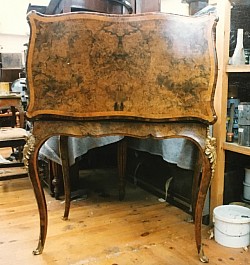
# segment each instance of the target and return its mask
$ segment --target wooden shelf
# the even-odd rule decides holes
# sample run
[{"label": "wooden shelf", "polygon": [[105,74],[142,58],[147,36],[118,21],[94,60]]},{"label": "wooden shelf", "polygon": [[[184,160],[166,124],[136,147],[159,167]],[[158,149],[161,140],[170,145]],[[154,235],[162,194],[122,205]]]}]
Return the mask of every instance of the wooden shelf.
[{"label": "wooden shelf", "polygon": [[226,68],[226,72],[231,73],[229,72],[236,73],[244,73],[244,72],[248,73],[249,72],[250,74],[250,65],[227,65]]},{"label": "wooden shelf", "polygon": [[223,149],[229,151],[236,152],[241,154],[248,155],[250,156],[250,147],[243,146],[236,144],[238,143],[233,143],[225,142],[223,144]]},{"label": "wooden shelf", "polygon": [[[250,81],[250,64],[236,65],[228,65],[229,59],[230,38],[231,28],[231,10],[245,10],[245,6],[250,7],[250,0],[217,0],[217,14],[219,18],[216,30],[216,40],[218,59],[218,76],[215,100],[215,106],[218,117],[218,121],[214,124],[213,129],[214,136],[217,140],[217,163],[214,178],[211,187],[210,213],[213,214],[213,209],[218,206],[224,204],[225,171],[227,171],[227,164],[228,158],[227,153],[234,152],[239,158],[239,163],[245,159],[242,159],[241,155],[250,156],[250,147],[241,146],[236,143],[225,142],[227,117],[227,112],[228,94],[226,92],[233,81],[233,76],[241,78]],[[233,6],[237,7],[235,9],[231,7]],[[239,88],[242,93],[242,89],[239,86]],[[250,21],[248,18],[246,22]],[[245,99],[243,96],[241,100]],[[250,159],[246,157],[246,160]],[[237,9],[238,4],[239,8]]]}]

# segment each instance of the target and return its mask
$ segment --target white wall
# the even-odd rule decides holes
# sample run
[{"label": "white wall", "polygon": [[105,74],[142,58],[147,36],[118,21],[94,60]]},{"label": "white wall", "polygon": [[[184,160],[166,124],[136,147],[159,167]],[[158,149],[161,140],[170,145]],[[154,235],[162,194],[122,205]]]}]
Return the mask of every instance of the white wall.
[{"label": "white wall", "polygon": [[208,2],[210,5],[217,4],[218,0],[209,0],[209,2]]},{"label": "white wall", "polygon": [[29,33],[29,29],[26,18],[26,13],[29,3],[33,5],[42,5],[47,6],[50,0],[1,0],[0,3],[0,33],[10,34],[21,35],[26,35]]},{"label": "white wall", "polygon": [[26,35],[22,35],[4,34],[0,34],[0,53],[6,53],[17,52],[21,52],[24,50],[25,50],[24,44],[28,42],[29,37]]},{"label": "white wall", "polygon": [[184,15],[188,15],[189,13],[189,5],[186,3],[181,3],[181,0],[161,0],[161,12],[171,13]]},{"label": "white wall", "polygon": [[[29,27],[26,18],[26,14],[29,3],[33,5],[42,5],[47,6],[50,0],[0,0],[0,53],[22,53],[23,57],[24,58],[24,52],[25,48],[24,44],[28,42],[29,38]],[[23,64],[24,60],[23,58]]]}]

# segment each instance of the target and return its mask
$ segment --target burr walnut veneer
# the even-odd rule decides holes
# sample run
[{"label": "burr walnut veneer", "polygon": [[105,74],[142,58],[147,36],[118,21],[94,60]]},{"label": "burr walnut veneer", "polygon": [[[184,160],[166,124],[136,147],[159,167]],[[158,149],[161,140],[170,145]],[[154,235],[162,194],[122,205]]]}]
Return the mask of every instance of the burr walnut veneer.
[{"label": "burr walnut veneer", "polygon": [[[210,137],[208,127],[216,121],[213,104],[217,72],[217,66],[214,42],[215,17],[211,15],[199,17],[189,17],[159,13],[149,13],[133,15],[112,15],[92,13],[72,13],[47,16],[31,12],[28,16],[31,31],[27,61],[27,79],[30,92],[30,102],[26,116],[33,121],[33,130],[25,148],[25,159],[37,201],[40,218],[40,234],[38,246],[33,254],[42,254],[47,232],[47,209],[44,193],[39,179],[37,160],[39,149],[48,138],[54,135],[61,135],[61,148],[62,168],[68,167],[67,149],[67,136],[81,137],[88,136],[94,137],[120,135],[142,138],[152,137],[159,139],[174,137],[183,137],[192,141],[196,144],[200,152],[201,176],[199,170],[195,173],[193,188],[193,206],[196,244],[201,261],[205,262],[208,260],[203,252],[201,238],[201,226],[202,212],[206,195],[213,175],[216,160],[215,139]],[[64,216],[67,219],[69,207],[69,197],[66,193],[66,206]],[[68,177],[64,176],[65,186],[68,186]]]}]

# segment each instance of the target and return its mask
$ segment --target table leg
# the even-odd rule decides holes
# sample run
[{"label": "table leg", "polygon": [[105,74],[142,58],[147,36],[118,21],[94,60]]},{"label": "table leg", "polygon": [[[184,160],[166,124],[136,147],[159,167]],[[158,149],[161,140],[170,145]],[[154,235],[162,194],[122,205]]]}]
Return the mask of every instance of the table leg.
[{"label": "table leg", "polygon": [[33,252],[34,255],[38,255],[42,253],[44,248],[45,241],[47,233],[48,223],[48,218],[47,207],[44,193],[39,176],[38,171],[38,142],[36,142],[34,137],[32,134],[27,140],[27,142],[24,149],[24,162],[26,166],[28,169],[29,175],[34,191],[34,192],[38,207],[40,222],[40,231],[39,240],[37,248]]},{"label": "table leg", "polygon": [[211,169],[209,160],[204,154],[201,180],[198,193],[196,205],[195,210],[195,234],[196,244],[200,260],[204,263],[206,263],[210,260],[206,257],[203,251],[203,248],[201,240],[201,235],[202,215],[204,206],[207,193],[210,185],[211,177]]},{"label": "table leg", "polygon": [[53,192],[55,199],[58,200],[60,199],[60,197],[62,190],[62,180],[61,173],[62,175],[61,167],[60,165],[53,161],[48,162],[50,163],[51,170],[51,174],[50,178],[52,178]]},{"label": "table leg", "polygon": [[65,220],[69,219],[68,218],[70,207],[70,192],[71,192],[69,176],[69,166],[68,147],[68,137],[66,136],[60,136],[59,139],[59,147],[62,164],[62,169],[64,185],[65,204],[65,207],[63,219]]},{"label": "table leg", "polygon": [[191,203],[192,211],[192,215],[193,221],[195,218],[195,210],[197,199],[199,188],[200,181],[201,177],[201,172],[202,162],[201,155],[198,156],[197,162],[194,169],[194,174],[192,188],[192,199]]},{"label": "table leg", "polygon": [[119,200],[123,200],[125,196],[125,175],[126,171],[127,153],[127,143],[125,137],[124,139],[118,142],[117,159],[118,168],[119,184]]}]

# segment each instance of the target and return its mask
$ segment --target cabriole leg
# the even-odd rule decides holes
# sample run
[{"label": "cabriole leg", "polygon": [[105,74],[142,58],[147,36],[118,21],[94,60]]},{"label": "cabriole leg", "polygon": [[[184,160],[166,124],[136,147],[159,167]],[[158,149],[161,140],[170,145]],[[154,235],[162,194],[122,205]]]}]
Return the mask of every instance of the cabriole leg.
[{"label": "cabriole leg", "polygon": [[70,207],[70,194],[71,190],[69,176],[69,167],[68,148],[68,137],[66,136],[60,136],[59,139],[59,147],[62,164],[62,169],[64,185],[65,204],[65,208],[64,213],[63,220],[68,220],[69,213]]},{"label": "cabriole leg", "polygon": [[209,129],[208,127],[207,132],[206,144],[205,147],[204,154],[202,154],[203,158],[203,163],[201,180],[198,194],[195,212],[195,231],[196,243],[199,256],[201,262],[206,263],[209,261],[205,254],[204,253],[201,238],[202,213],[207,193],[214,175],[214,173],[216,165],[216,139],[212,137],[209,136]]},{"label": "cabriole leg", "polygon": [[202,215],[203,210],[207,193],[209,188],[211,176],[210,171],[210,165],[209,160],[205,158],[203,162],[202,174],[198,194],[195,210],[195,236],[197,249],[200,261],[204,263],[206,263],[209,261],[205,254],[204,253],[202,245],[201,235]]},{"label": "cabriole leg", "polygon": [[126,170],[127,152],[127,144],[126,139],[124,139],[119,142],[118,143],[117,158],[118,166],[119,184],[119,200],[121,201],[124,199],[125,195],[125,174]]},{"label": "cabriole leg", "polygon": [[24,148],[24,161],[25,165],[28,169],[28,172],[33,188],[38,207],[40,222],[40,232],[38,244],[37,248],[33,251],[33,255],[38,255],[42,253],[44,248],[45,240],[46,239],[48,223],[47,208],[44,192],[42,187],[41,184],[38,173],[38,147],[34,136],[32,134],[27,140],[27,142]]}]

